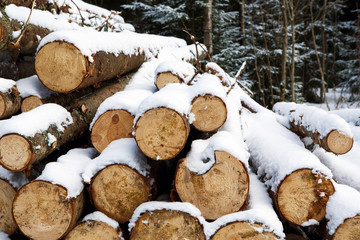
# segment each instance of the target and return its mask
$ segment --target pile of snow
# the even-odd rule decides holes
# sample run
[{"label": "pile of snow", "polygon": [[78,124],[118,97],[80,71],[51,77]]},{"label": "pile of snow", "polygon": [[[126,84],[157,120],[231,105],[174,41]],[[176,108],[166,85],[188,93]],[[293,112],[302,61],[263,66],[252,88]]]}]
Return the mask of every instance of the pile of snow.
[{"label": "pile of snow", "polygon": [[0,92],[6,93],[9,92],[9,93],[13,90],[11,90],[16,84],[16,82],[12,80],[3,78],[0,78]]},{"label": "pile of snow", "polygon": [[44,99],[50,96],[50,95],[54,95],[58,93],[55,92],[50,90],[43,85],[37,76],[38,75],[34,75],[29,77],[17,80],[16,85],[20,94],[21,97],[24,98],[31,96],[35,96],[41,98],[39,99]]},{"label": "pile of snow", "polygon": [[0,178],[5,180],[9,182],[15,189],[19,189],[22,186],[27,183],[27,181],[24,177],[23,173],[21,172],[13,172],[6,169],[1,166],[0,167]]},{"label": "pile of snow", "polygon": [[360,109],[340,109],[338,110],[334,110],[329,112],[337,115],[344,119],[345,121],[352,125],[356,126],[360,126]]},{"label": "pile of snow", "polygon": [[155,76],[157,76],[161,73],[169,72],[176,76],[177,76],[187,84],[188,84],[195,74],[196,70],[194,66],[188,62],[182,61],[168,60],[170,61],[161,62],[155,70]]}]

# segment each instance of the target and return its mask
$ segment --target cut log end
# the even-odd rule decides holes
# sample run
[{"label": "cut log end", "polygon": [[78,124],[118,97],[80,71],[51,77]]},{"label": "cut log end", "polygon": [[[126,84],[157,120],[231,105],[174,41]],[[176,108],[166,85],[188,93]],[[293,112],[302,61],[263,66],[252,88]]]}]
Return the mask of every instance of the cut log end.
[{"label": "cut log end", "polygon": [[63,42],[52,42],[45,45],[38,51],[35,62],[35,70],[41,82],[48,88],[56,92],[67,93],[76,89],[82,82],[84,77],[87,73],[86,62],[87,61],[78,48],[69,43]]},{"label": "cut log end", "polygon": [[83,204],[83,194],[79,195],[76,199],[67,198],[67,191],[63,187],[43,181],[33,181],[23,186],[18,192],[15,197],[13,205],[13,215],[16,222],[21,231],[27,236],[32,239],[46,240],[49,239],[59,239],[69,231],[73,227],[81,213]]},{"label": "cut log end", "polygon": [[16,231],[17,227],[14,220],[12,216],[12,205],[14,197],[15,197],[16,191],[8,182],[2,179],[0,179],[0,207],[1,205],[0,212],[0,231],[4,232],[9,235],[11,235]]},{"label": "cut log end", "polygon": [[356,239],[360,239],[360,215],[356,215],[356,216],[347,219],[339,226],[334,235],[332,239],[335,240],[339,240],[350,239],[348,240]]},{"label": "cut log end", "polygon": [[21,171],[27,168],[28,165],[31,164],[33,156],[33,152],[30,144],[27,139],[19,135],[15,134],[4,135],[0,140],[0,164],[5,168],[11,171]]},{"label": "cut log end", "polygon": [[110,165],[99,172],[92,180],[90,191],[94,204],[96,208],[115,220],[121,223],[126,223],[131,217],[135,209],[142,203],[150,200],[150,190],[151,192],[150,183],[145,178],[136,171],[127,166],[118,164],[114,165]]},{"label": "cut log end", "polygon": [[179,77],[175,75],[170,72],[165,72],[158,74],[155,85],[156,85],[157,88],[160,89],[166,86],[167,84],[172,83],[181,83],[183,82]]},{"label": "cut log end", "polygon": [[73,229],[71,231],[66,237],[65,240],[96,240],[100,239],[115,240],[120,240],[119,234],[114,228],[107,224],[103,222],[95,221],[91,220],[91,221],[82,222],[79,224]]},{"label": "cut log end", "polygon": [[36,96],[31,96],[22,100],[21,107],[21,111],[23,112],[27,112],[35,108],[44,104],[43,100]]},{"label": "cut log end", "polygon": [[100,116],[96,121],[92,128],[91,133],[91,141],[93,145],[97,151],[101,152],[113,141],[122,138],[132,138],[134,116],[129,113],[128,111],[124,110],[109,110]]},{"label": "cut log end", "polygon": [[190,131],[188,122],[182,115],[171,109],[165,108],[156,108],[148,110],[142,117],[140,117],[135,126],[135,138],[138,145],[141,150],[145,155],[154,160],[165,160],[173,158],[184,148]]},{"label": "cut log end", "polygon": [[250,224],[246,222],[235,222],[220,228],[210,239],[213,240],[225,240],[223,239],[230,240],[272,240],[279,239],[277,236],[270,232],[266,231],[259,231],[259,229],[263,229],[263,226],[260,225],[255,223],[254,224]]},{"label": "cut log end", "polygon": [[0,94],[0,117],[1,119],[4,114],[5,114],[6,110],[6,101],[4,97],[3,97],[1,93]]},{"label": "cut log end", "polygon": [[162,239],[180,239],[199,240],[206,239],[203,230],[202,226],[197,219],[193,217],[187,213],[181,211],[161,210],[156,210],[154,211],[149,211],[143,214],[136,222],[134,227],[131,231],[130,235],[130,239],[141,239],[145,240]]},{"label": "cut log end", "polygon": [[327,136],[327,142],[326,144],[329,150],[330,151],[336,154],[344,154],[351,150],[351,149],[353,145],[353,138],[338,132],[339,131],[333,130]]},{"label": "cut log end", "polygon": [[319,174],[313,174],[311,169],[300,169],[290,174],[283,180],[278,189],[276,199],[277,205],[282,216],[289,221],[299,226],[304,223],[309,221],[311,219],[317,220],[319,223],[325,216],[325,211],[327,202],[329,198],[334,192],[334,187],[330,180]]},{"label": "cut log end", "polygon": [[225,123],[227,116],[227,109],[225,104],[219,97],[208,95],[203,96],[199,96],[194,99],[192,106],[191,113],[193,113],[195,117],[195,121],[191,124],[198,130],[204,132],[211,132],[215,131],[219,128]]},{"label": "cut log end", "polygon": [[249,190],[249,178],[247,170],[243,163],[229,153],[222,151],[215,151],[216,162],[212,168],[207,172],[205,174],[199,175],[190,171],[186,165],[186,159],[180,162],[176,173],[175,182],[175,187],[180,198],[184,202],[189,202],[196,206],[201,212],[205,219],[213,220],[224,215],[239,211],[246,201]]}]

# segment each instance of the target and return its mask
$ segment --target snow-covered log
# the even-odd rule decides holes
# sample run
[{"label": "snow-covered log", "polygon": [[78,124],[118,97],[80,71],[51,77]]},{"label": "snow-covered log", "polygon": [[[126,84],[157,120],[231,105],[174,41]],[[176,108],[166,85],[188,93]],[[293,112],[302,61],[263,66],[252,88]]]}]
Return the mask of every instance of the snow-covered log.
[{"label": "snow-covered log", "polygon": [[272,201],[267,192],[265,185],[259,181],[254,173],[249,171],[250,182],[249,199],[247,207],[242,211],[226,215],[217,219],[209,224],[206,225],[205,232],[209,239],[215,240],[232,239],[284,239],[285,236],[283,226],[273,208]]},{"label": "snow-covered log", "polygon": [[2,157],[0,160],[0,164],[5,168],[12,171],[22,171],[29,167],[34,163],[42,160],[57,148],[68,142],[72,141],[80,137],[86,131],[87,131],[92,120],[100,103],[110,96],[123,89],[123,83],[119,82],[103,88],[101,88],[82,98],[74,100],[73,103],[65,108],[59,105],[51,103],[43,105],[28,112],[23,113],[6,120],[0,121],[0,153]]},{"label": "snow-covered log", "polygon": [[175,180],[175,187],[180,199],[184,202],[189,202],[195,205],[201,212],[204,218],[213,220],[227,214],[239,211],[246,201],[249,190],[249,178],[247,168],[248,153],[242,147],[237,144],[238,142],[233,135],[224,131],[217,133],[207,140],[196,140],[192,142],[191,149],[188,155],[178,163]]},{"label": "snow-covered log", "polygon": [[275,204],[280,215],[293,224],[305,226],[312,225],[324,219],[325,215],[325,210],[328,199],[334,192],[334,188],[331,182],[332,174],[330,170],[324,165],[320,161],[317,157],[305,148],[299,137],[278,122],[281,117],[265,109],[256,114],[243,111],[242,115],[245,119],[245,141],[249,147],[251,164],[260,178],[269,189],[273,196]]},{"label": "snow-covered log", "polygon": [[219,65],[214,62],[210,62],[208,63],[207,63],[205,68],[205,72],[212,74],[218,77],[220,80],[223,86],[226,88],[227,92],[231,92],[230,91],[234,86],[236,84],[236,80],[235,79],[230,77]]},{"label": "snow-covered log", "polygon": [[0,168],[0,225],[0,232],[3,232],[11,236],[18,228],[12,216],[12,205],[17,189],[21,187],[25,182],[24,175],[21,173],[17,173],[11,172],[1,167]]},{"label": "snow-covered log", "polygon": [[0,119],[6,118],[11,116],[16,113],[20,110],[21,100],[15,81],[2,78],[0,78]]},{"label": "snow-covered log", "polygon": [[68,234],[64,239],[67,240],[90,240],[103,239],[120,240],[124,240],[122,231],[119,225],[119,223],[103,214],[102,212],[96,211],[89,214],[84,217],[81,222],[78,223]]},{"label": "snow-covered log", "polygon": [[331,114],[319,108],[302,104],[280,102],[274,105],[273,110],[279,114],[288,117],[293,131],[301,137],[310,137],[314,142],[322,147],[326,150],[338,154],[344,154],[351,150],[353,143],[353,136],[350,127],[346,121],[340,117],[334,114]]},{"label": "snow-covered log", "polygon": [[142,203],[151,200],[152,180],[150,176],[150,167],[147,163],[145,156],[140,151],[133,138],[126,138],[112,141],[98,157],[91,161],[84,171],[83,175],[84,181],[90,183],[89,191],[93,203],[97,210],[103,212],[110,217],[121,223],[126,223],[131,217],[135,209]]},{"label": "snow-covered log", "polygon": [[186,42],[178,38],[136,33],[128,31],[123,31],[119,33],[107,32],[83,31],[57,31],[46,36],[41,42],[38,49],[35,64],[36,72],[40,80],[45,86],[54,91],[65,93],[86,87],[102,81],[107,80],[128,72],[140,66],[145,60],[153,57],[162,49],[166,47],[175,47],[186,46]]},{"label": "snow-covered log", "polygon": [[108,98],[100,105],[90,125],[91,135],[91,141],[94,147],[100,152],[101,152],[114,140],[133,137],[132,134],[134,130],[133,126],[134,118],[140,104],[144,99],[152,94],[152,91],[137,89],[139,90],[127,90],[119,92]]},{"label": "snow-covered log", "polygon": [[206,238],[203,228],[206,223],[199,210],[190,203],[186,203],[172,202],[173,203],[154,201],[141,204],[135,211],[130,221],[129,225],[130,238],[131,240],[140,239],[148,240],[159,239],[178,239],[205,240]]},{"label": "snow-covered log", "polygon": [[81,174],[84,168],[97,153],[95,149],[91,148],[85,149],[74,149],[62,156],[55,162],[48,163],[40,176],[36,179],[26,184],[20,188],[15,197],[13,205],[13,215],[16,222],[22,233],[31,239],[59,239],[66,235],[76,223],[82,212],[84,205],[84,199],[83,190],[84,186]]},{"label": "snow-covered log", "polygon": [[187,92],[190,87],[186,85],[173,83],[166,86],[157,92],[144,99],[140,105],[136,116],[134,120],[135,124],[135,139],[140,149],[145,155],[154,160],[165,160],[173,158],[178,155],[185,145],[190,131],[189,119],[191,100]]},{"label": "snow-covered log", "polygon": [[329,236],[328,239],[336,240],[353,239],[359,239],[360,237],[360,192],[348,186],[334,183],[335,192],[330,198],[327,204],[326,213],[326,218],[327,222],[326,229]]}]

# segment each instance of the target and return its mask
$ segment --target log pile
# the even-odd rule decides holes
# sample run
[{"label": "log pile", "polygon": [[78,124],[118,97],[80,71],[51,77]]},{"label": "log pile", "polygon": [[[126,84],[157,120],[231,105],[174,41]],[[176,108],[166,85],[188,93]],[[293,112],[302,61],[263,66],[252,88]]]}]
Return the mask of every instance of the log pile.
[{"label": "log pile", "polygon": [[[215,63],[208,62],[203,72],[197,67],[206,54],[198,44],[188,45],[181,39],[123,31],[119,33],[100,33],[93,30],[80,31],[47,28],[49,32],[34,41],[31,24],[17,50],[17,54],[27,54],[36,48],[35,75],[17,81],[5,80],[0,81],[0,120],[0,237],[7,235],[15,238],[44,239],[284,239],[295,235],[299,239],[358,239],[360,234],[359,208],[360,192],[357,170],[360,164],[352,159],[359,159],[359,140],[352,131],[357,130],[338,117],[298,104],[278,103],[272,112],[257,104],[236,83],[238,76],[234,79]],[[87,28],[79,15],[105,17],[117,29],[128,26],[111,12],[100,12],[79,0],[75,1],[41,1],[33,11],[34,17],[46,14],[66,14],[73,29]],[[30,12],[29,1],[11,1],[14,5],[3,5],[4,11],[3,18],[13,22],[25,22],[12,16],[14,11]],[[64,154],[63,150],[81,137],[82,149],[75,148]],[[345,172],[334,161],[345,166],[354,170]],[[326,118],[326,126],[314,122]],[[5,51],[13,51],[6,42]],[[340,215],[338,209],[346,210]]]}]

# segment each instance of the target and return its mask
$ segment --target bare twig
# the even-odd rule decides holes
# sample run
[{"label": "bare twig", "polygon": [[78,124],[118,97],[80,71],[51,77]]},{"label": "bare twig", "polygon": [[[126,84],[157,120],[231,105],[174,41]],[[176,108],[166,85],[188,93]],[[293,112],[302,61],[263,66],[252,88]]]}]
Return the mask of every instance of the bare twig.
[{"label": "bare twig", "polygon": [[82,21],[81,27],[82,26],[84,26],[84,22],[85,20],[82,15],[80,9],[77,5],[73,0],[70,1],[77,7],[77,8]]},{"label": "bare twig", "polygon": [[239,81],[239,78],[242,73],[244,70],[246,66],[246,60],[241,66],[237,73],[235,77],[235,81],[236,79],[235,83],[237,82],[242,89],[246,91],[249,95],[254,96],[253,92],[245,86]]},{"label": "bare twig", "polygon": [[199,59],[198,45],[200,45],[200,43],[198,42],[196,42],[196,40],[194,36],[189,32],[187,30],[183,30],[184,32],[188,34],[193,42],[194,42],[196,51],[196,61],[197,69],[200,73],[202,71],[201,69],[201,65]]},{"label": "bare twig", "polygon": [[107,24],[109,20],[113,13],[112,11],[109,16],[107,18],[101,25],[94,29],[98,31],[99,31],[103,28],[105,24]]}]

